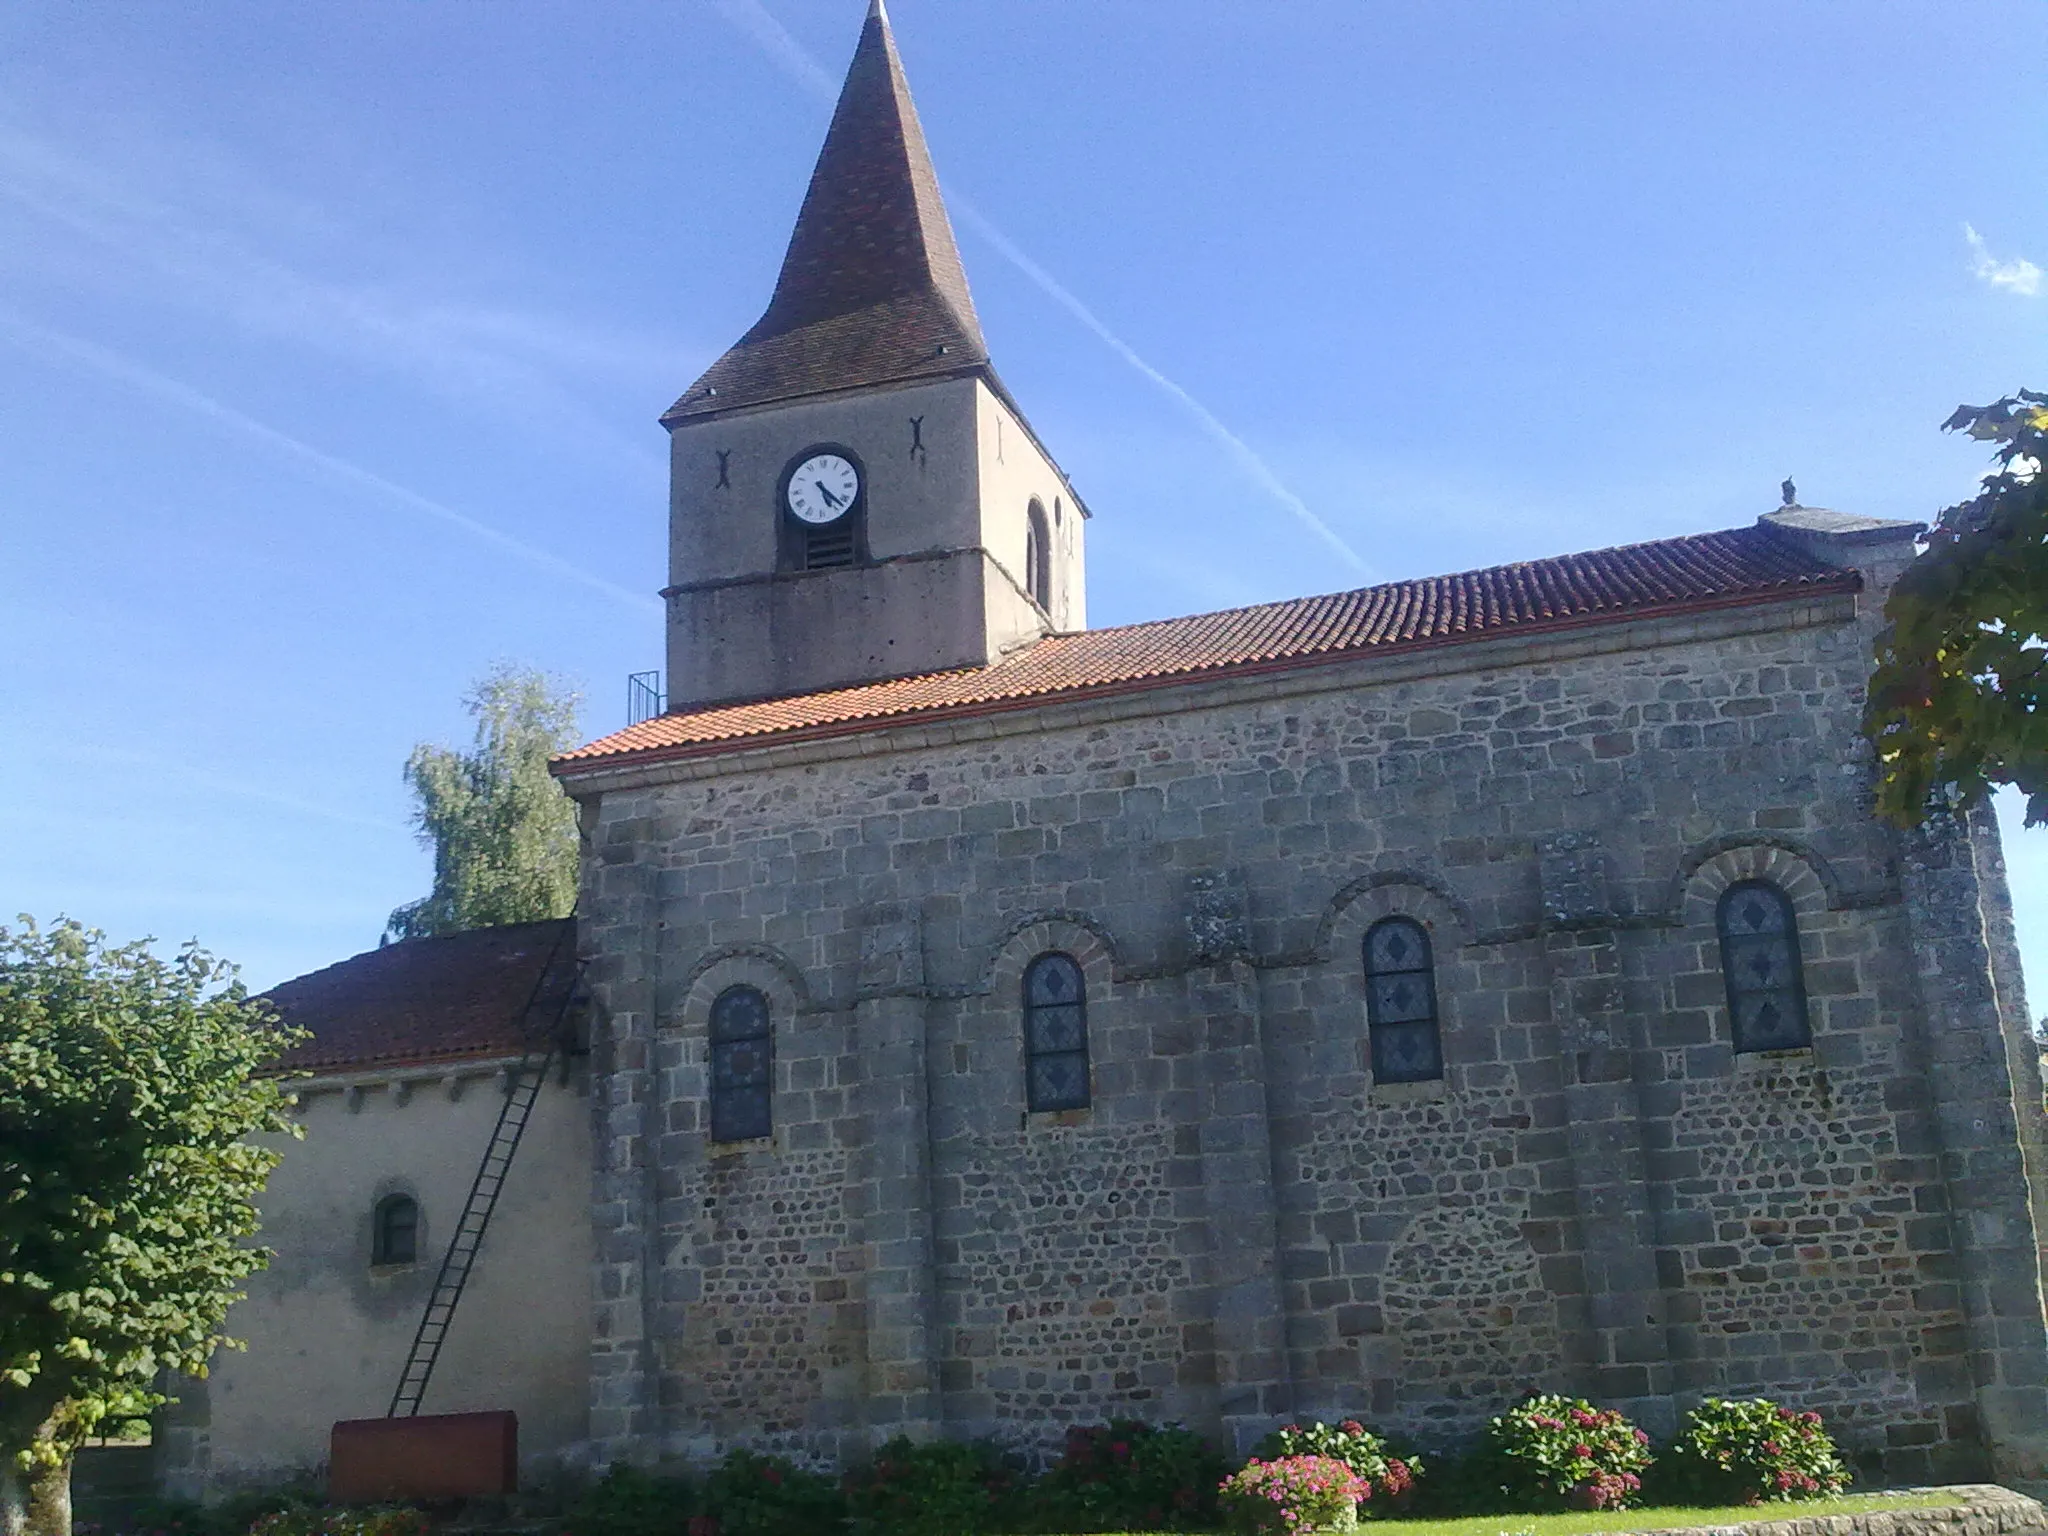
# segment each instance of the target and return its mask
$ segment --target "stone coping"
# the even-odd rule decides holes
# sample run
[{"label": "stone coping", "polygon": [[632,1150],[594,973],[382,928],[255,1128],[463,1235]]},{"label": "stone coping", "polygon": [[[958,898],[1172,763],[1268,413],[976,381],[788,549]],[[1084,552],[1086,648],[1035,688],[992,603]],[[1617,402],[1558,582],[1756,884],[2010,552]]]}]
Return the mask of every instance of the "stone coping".
[{"label": "stone coping", "polygon": [[1774,1519],[1694,1527],[1643,1527],[1644,1532],[1684,1530],[1687,1536],[1995,1536],[2048,1529],[2048,1512],[2035,1498],[1994,1484],[1964,1484],[1936,1488],[1883,1490],[1894,1493],[1943,1493],[1959,1499],[1956,1503],[1921,1507],[1874,1509],[1867,1512]]}]

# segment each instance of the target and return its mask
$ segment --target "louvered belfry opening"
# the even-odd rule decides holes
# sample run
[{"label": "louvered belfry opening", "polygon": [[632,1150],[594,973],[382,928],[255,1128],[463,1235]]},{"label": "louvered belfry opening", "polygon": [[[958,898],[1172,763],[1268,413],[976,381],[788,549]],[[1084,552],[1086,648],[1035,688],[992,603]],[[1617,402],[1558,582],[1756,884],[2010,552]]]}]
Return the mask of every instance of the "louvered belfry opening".
[{"label": "louvered belfry opening", "polygon": [[858,530],[850,516],[831,528],[806,530],[802,536],[802,568],[808,570],[828,569],[856,565],[860,560]]}]

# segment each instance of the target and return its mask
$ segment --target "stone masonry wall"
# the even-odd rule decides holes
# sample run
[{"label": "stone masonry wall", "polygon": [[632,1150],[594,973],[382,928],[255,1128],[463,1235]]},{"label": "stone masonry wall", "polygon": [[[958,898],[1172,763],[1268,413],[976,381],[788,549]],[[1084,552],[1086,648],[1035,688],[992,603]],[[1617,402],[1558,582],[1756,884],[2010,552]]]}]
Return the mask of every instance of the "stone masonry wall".
[{"label": "stone masonry wall", "polygon": [[[1032,732],[994,726],[854,739],[723,769],[617,779],[587,801],[586,932],[615,1027],[598,1209],[600,1267],[593,1417],[601,1452],[701,1454],[743,1441],[838,1458],[891,1433],[989,1433],[1040,1446],[1066,1422],[1123,1413],[1182,1419],[1241,1442],[1293,1413],[1355,1413],[1435,1444],[1457,1435],[1531,1385],[1579,1390],[1666,1425],[1694,1392],[1766,1390],[1830,1413],[1856,1448],[1904,1472],[2037,1466],[2048,1443],[2047,1362],[2034,1235],[1996,1006],[1930,1003],[1923,930],[1961,989],[1995,890],[1968,844],[1928,880],[1930,920],[1908,922],[1898,841],[1870,819],[1859,711],[1869,598],[1692,619],[1582,643],[1476,647],[1144,702],[1046,710]],[[1733,1056],[1714,945],[1712,895],[1747,870],[1782,880],[1798,907],[1815,1047],[1774,1060]],[[1390,912],[1422,920],[1433,942],[1447,1076],[1424,1086],[1371,1082],[1359,952],[1365,927]],[[711,996],[741,978],[768,991],[776,1014],[776,1136],[735,1153],[705,1144],[702,1034]],[[1048,947],[1072,952],[1087,972],[1094,1100],[1085,1112],[1024,1113],[1019,976]],[[1968,1041],[1969,1073],[1928,1071]],[[1984,1171],[1960,1214],[1959,1169]]]}]

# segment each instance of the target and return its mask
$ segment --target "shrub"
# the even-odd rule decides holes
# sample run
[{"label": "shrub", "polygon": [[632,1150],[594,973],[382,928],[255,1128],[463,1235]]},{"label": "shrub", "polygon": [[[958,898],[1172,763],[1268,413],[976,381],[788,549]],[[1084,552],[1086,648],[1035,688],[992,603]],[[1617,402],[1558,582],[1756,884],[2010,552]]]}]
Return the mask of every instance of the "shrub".
[{"label": "shrub", "polygon": [[308,1510],[319,1503],[317,1495],[309,1481],[239,1490],[210,1505],[187,1499],[154,1497],[140,1500],[102,1529],[110,1536],[246,1536],[257,1519],[284,1510]]},{"label": "shrub", "polygon": [[1419,1457],[1397,1457],[1389,1454],[1385,1440],[1355,1420],[1345,1420],[1334,1426],[1316,1422],[1287,1425],[1265,1437],[1253,1451],[1256,1458],[1271,1460],[1306,1455],[1330,1457],[1344,1462],[1366,1486],[1367,1498],[1378,1502],[1372,1507],[1383,1509],[1406,1502],[1423,1467]]},{"label": "shrub", "polygon": [[1646,1434],[1632,1425],[1617,1411],[1595,1409],[1590,1403],[1553,1394],[1534,1395],[1488,1423],[1483,1455],[1505,1496],[1530,1509],[1564,1506],[1582,1509],[1625,1508],[1641,1489],[1641,1474],[1653,1461]]},{"label": "shrub", "polygon": [[846,1507],[834,1480],[799,1468],[785,1458],[734,1449],[704,1480],[700,1513],[689,1520],[688,1536],[816,1536],[843,1521]]},{"label": "shrub", "polygon": [[249,1527],[249,1536],[427,1536],[429,1526],[425,1515],[415,1507],[395,1505],[374,1506],[298,1506],[263,1515]]},{"label": "shrub", "polygon": [[848,1473],[843,1482],[853,1530],[861,1536],[973,1536],[1003,1527],[1020,1474],[998,1447],[989,1441],[914,1443],[900,1435],[881,1446],[870,1466]]},{"label": "shrub", "polygon": [[1688,1414],[1659,1475],[1675,1495],[1715,1504],[1824,1497],[1844,1490],[1852,1477],[1816,1412],[1796,1413],[1764,1399],[1732,1400],[1708,1398]]},{"label": "shrub", "polygon": [[563,1526],[577,1536],[682,1536],[689,1520],[698,1510],[696,1491],[685,1478],[659,1476],[625,1463],[614,1464],[602,1478],[586,1486],[570,1505]]},{"label": "shrub", "polygon": [[1199,1530],[1215,1527],[1218,1485],[1228,1467],[1223,1458],[1196,1434],[1179,1425],[1153,1426],[1134,1420],[1115,1420],[1105,1426],[1075,1426],[1068,1431],[1062,1455],[1032,1489],[1032,1523],[1037,1529],[1076,1531]]},{"label": "shrub", "polygon": [[1305,1454],[1270,1460],[1254,1460],[1222,1482],[1219,1492],[1223,1512],[1232,1529],[1246,1536],[1300,1536],[1309,1532],[1346,1532],[1355,1528],[1358,1504],[1371,1491],[1343,1460],[1329,1456]]}]

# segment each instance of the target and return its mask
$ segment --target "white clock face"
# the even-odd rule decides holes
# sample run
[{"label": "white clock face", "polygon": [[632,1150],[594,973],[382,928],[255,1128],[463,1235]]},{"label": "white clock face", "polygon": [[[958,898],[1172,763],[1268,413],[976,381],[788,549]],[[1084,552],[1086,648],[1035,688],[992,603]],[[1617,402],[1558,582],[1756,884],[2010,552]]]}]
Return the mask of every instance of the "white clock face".
[{"label": "white clock face", "polygon": [[854,465],[843,456],[830,452],[816,454],[799,464],[791,474],[787,485],[786,502],[791,513],[806,524],[823,525],[836,521],[850,509],[859,493],[859,475]]}]

